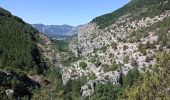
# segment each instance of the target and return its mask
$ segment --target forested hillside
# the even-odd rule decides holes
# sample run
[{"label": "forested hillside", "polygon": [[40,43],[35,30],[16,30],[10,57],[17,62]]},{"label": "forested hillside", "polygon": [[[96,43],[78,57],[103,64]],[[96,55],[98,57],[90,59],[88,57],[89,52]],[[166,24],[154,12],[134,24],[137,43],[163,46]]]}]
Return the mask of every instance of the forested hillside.
[{"label": "forested hillside", "polygon": [[0,99],[3,100],[50,100],[118,100],[170,100],[170,0],[131,0],[127,5],[111,13],[100,16],[95,18],[89,23],[81,26],[76,29],[76,35],[64,40],[52,40],[40,33],[22,20],[0,7]]},{"label": "forested hillside", "polygon": [[170,53],[159,53],[157,56],[157,64],[154,66],[152,66],[152,70],[150,73],[149,71],[145,73],[142,75],[141,76],[136,83],[129,87],[125,88],[122,94],[119,99],[133,99],[131,100],[138,99],[144,99],[148,100],[152,99],[157,100],[157,99],[168,100],[170,99],[170,67],[169,68],[170,62]]},{"label": "forested hillside", "polygon": [[36,45],[36,42],[38,42],[38,37],[36,36],[38,33],[38,31],[34,29],[28,24],[26,23],[21,19],[10,14],[11,13],[1,8],[0,9],[0,68],[3,69],[10,71],[21,72],[23,71],[31,73],[43,73],[43,70],[45,66],[42,61],[39,50],[38,49]]},{"label": "forested hillside", "polygon": [[12,99],[16,98],[20,99],[25,97],[27,98],[31,98],[32,93],[31,92],[35,89],[39,88],[39,83],[29,78],[27,75],[43,74],[47,68],[45,64],[42,59],[40,50],[37,46],[37,44],[40,40],[37,34],[39,34],[38,31],[33,28],[28,24],[26,23],[21,19],[12,15],[11,13],[7,11],[2,8],[0,8],[0,99],[3,100],[8,100],[11,92],[12,93],[11,98]]},{"label": "forested hillside", "polygon": [[[169,2],[165,4],[164,2],[170,0],[131,0],[130,3],[127,4],[123,7],[111,13],[100,16],[93,19],[92,22],[96,22],[102,29],[106,28],[106,27],[111,25],[122,16],[127,14],[130,13],[133,18],[132,20],[134,19],[138,19],[143,18],[149,16],[153,16],[157,15],[161,13],[165,10],[168,10],[170,8],[170,4]],[[145,8],[148,9],[146,12],[140,13],[141,12],[143,11],[141,10]],[[138,12],[140,15],[141,16],[135,16]]]}]

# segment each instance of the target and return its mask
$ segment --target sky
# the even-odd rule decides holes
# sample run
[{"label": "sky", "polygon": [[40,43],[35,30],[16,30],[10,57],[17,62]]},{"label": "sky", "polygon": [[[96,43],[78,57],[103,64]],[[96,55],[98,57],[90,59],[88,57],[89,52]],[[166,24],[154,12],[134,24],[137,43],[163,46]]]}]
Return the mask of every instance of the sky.
[{"label": "sky", "polygon": [[94,18],[98,16],[112,12],[128,3],[130,1],[128,0],[0,0],[0,7],[2,7],[5,9],[9,10],[12,14],[17,16],[21,18],[28,23],[32,24],[43,23],[41,24],[52,25],[61,25],[65,24],[75,26],[85,24],[89,22]]}]

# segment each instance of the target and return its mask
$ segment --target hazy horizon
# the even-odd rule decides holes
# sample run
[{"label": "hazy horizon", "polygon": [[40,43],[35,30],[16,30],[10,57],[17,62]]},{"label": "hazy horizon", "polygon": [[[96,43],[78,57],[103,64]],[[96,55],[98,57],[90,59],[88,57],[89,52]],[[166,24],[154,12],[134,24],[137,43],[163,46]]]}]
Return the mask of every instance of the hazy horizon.
[{"label": "hazy horizon", "polygon": [[28,23],[32,24],[36,24],[55,25],[65,25],[63,24],[74,26],[85,24],[89,22],[94,18],[101,15],[112,12],[128,3],[130,1],[128,0],[121,0],[117,1],[109,0],[99,0],[101,1],[95,0],[71,0],[55,0],[57,1],[51,0],[46,1],[44,0],[40,1],[30,0],[23,0],[25,1],[17,0],[3,0],[1,1],[0,2],[0,6],[4,8],[5,9],[9,10],[12,14],[17,16],[21,18]]}]

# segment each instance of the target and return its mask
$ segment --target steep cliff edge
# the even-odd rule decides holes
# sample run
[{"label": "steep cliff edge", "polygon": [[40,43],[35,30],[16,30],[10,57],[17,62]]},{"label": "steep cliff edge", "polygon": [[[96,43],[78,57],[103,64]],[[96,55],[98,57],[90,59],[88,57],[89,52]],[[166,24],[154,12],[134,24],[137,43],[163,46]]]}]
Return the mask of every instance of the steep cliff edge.
[{"label": "steep cliff edge", "polygon": [[[170,30],[169,26],[170,18],[170,1],[166,0],[132,0],[131,2],[123,7],[112,13],[101,16],[96,18],[90,23],[80,28],[79,33],[77,39],[70,44],[70,49],[78,55],[82,59],[73,63],[70,69],[70,74],[74,74],[78,77],[83,75],[88,76],[93,75],[96,79],[91,79],[87,84],[83,86],[81,90],[82,96],[87,97],[93,94],[95,90],[95,85],[98,84],[110,82],[116,84],[120,84],[119,80],[121,77],[121,75],[126,75],[128,72],[130,70],[137,67],[141,73],[150,70],[151,66],[156,65],[156,57],[157,53],[162,51],[166,52],[170,52]],[[81,62],[86,62],[86,67],[82,69]]]}]

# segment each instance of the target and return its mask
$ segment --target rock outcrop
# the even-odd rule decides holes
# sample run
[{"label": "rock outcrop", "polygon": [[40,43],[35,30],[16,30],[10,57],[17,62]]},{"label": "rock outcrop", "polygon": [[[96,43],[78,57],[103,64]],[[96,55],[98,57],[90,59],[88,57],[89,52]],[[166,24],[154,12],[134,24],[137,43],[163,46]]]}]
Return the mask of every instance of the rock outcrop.
[{"label": "rock outcrop", "polygon": [[[160,38],[156,31],[159,31],[159,28],[155,29],[157,30],[149,31],[146,32],[145,36],[140,37],[137,41],[132,39],[136,39],[138,37],[134,33],[139,31],[148,27],[151,27],[159,22],[163,22],[166,19],[170,17],[170,11],[168,10],[166,11],[161,13],[161,14],[151,17],[147,17],[136,20],[132,17],[130,13],[126,15],[122,16],[110,26],[105,28],[103,30],[99,28],[96,23],[91,23],[87,24],[80,28],[78,35],[77,42],[73,41],[70,45],[70,49],[74,52],[78,53],[83,57],[82,60],[87,63],[87,65],[86,69],[84,69],[80,68],[79,63],[80,61],[75,62],[73,65],[74,67],[70,68],[70,75],[74,69],[74,73],[78,74],[77,77],[81,77],[83,75],[87,75],[94,74],[96,77],[96,79],[91,80],[85,85],[81,88],[81,92],[83,97],[87,97],[93,94],[95,86],[95,84],[101,83],[103,84],[107,82],[111,82],[114,84],[119,84],[120,73],[126,75],[129,70],[137,66],[140,71],[140,72],[144,72],[149,69],[150,66],[155,64],[155,60],[154,56],[156,55],[156,51],[160,51],[160,44],[156,41]],[[112,64],[116,64],[120,67],[116,70],[105,71],[107,66],[112,66]],[[165,46],[163,47],[165,51],[169,51],[169,49]],[[144,51],[141,50],[141,46],[146,47]],[[149,47],[150,45],[154,45],[153,47]],[[94,60],[95,59],[94,63],[92,60]],[[95,64],[98,63],[99,65]],[[138,14],[135,15],[138,16]]]}]

